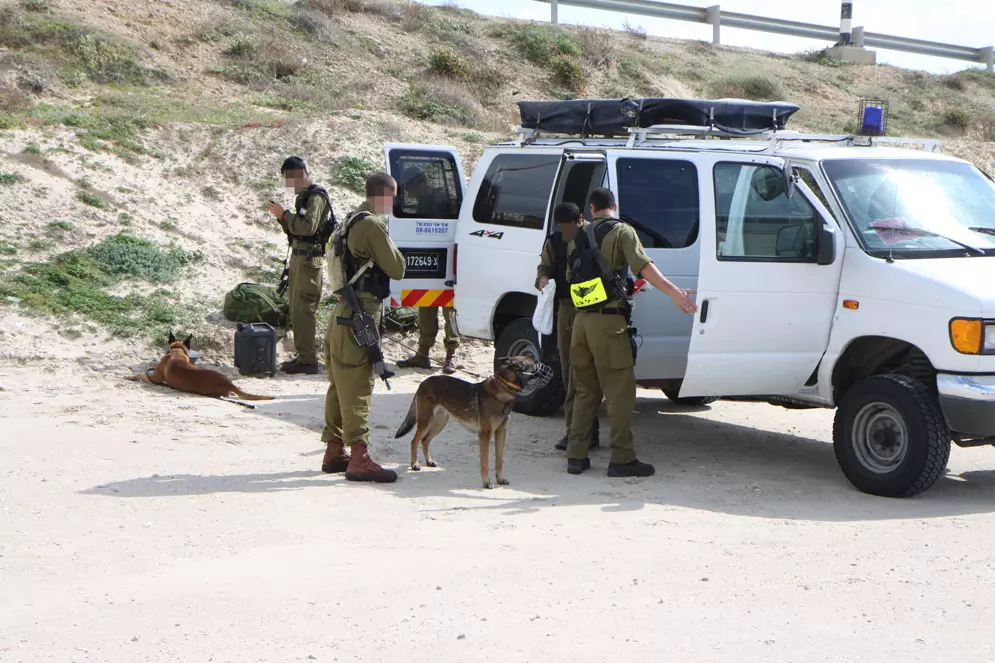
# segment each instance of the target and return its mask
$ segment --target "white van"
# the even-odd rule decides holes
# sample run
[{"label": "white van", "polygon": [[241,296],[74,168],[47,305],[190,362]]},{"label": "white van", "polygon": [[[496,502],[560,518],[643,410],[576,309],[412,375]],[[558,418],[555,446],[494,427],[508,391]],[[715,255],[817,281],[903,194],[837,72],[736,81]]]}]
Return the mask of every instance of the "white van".
[{"label": "white van", "polygon": [[[581,124],[574,133],[561,122],[551,134],[537,120],[514,141],[487,147],[466,187],[455,149],[440,146],[386,145],[387,167],[402,185],[390,228],[409,263],[406,279],[394,285],[393,305],[456,305],[461,335],[496,341],[496,356],[526,353],[556,364],[555,337],[544,338],[541,350],[530,319],[536,302],[535,272],[543,240],[553,229],[552,208],[566,200],[585,208],[589,191],[607,185],[617,195],[619,216],[634,227],[660,270],[682,288],[697,289],[698,315],[684,316],[657,290],[645,287],[634,296],[633,322],[642,340],[635,371],[640,386],[658,387],[677,402],[701,403],[721,397],[742,397],[790,407],[837,407],[833,436],[836,455],[845,475],[858,489],[882,496],[911,496],[927,489],[944,473],[952,441],[963,447],[995,444],[995,183],[972,164],[940,154],[937,142],[806,135],[784,130],[784,105],[725,101],[692,103],[763,115],[771,126],[721,126],[712,108],[705,119],[668,112],[665,125],[637,118],[641,128],[619,130],[616,123],[595,138],[589,113]],[[553,413],[562,405],[563,386],[557,383],[521,396],[515,409],[537,415]],[[406,193],[405,183],[416,169],[430,176],[432,205]],[[917,149],[882,146],[894,142],[912,143]]]}]

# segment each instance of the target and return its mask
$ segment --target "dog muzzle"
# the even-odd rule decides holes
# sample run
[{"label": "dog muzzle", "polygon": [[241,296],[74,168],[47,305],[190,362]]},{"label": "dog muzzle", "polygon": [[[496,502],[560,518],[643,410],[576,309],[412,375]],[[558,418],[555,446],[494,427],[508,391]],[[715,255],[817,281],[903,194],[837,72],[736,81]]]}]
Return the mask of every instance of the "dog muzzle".
[{"label": "dog muzzle", "polygon": [[536,362],[533,370],[529,371],[523,371],[519,374],[524,386],[531,388],[540,389],[548,385],[554,377],[554,373],[551,367],[545,364]]}]

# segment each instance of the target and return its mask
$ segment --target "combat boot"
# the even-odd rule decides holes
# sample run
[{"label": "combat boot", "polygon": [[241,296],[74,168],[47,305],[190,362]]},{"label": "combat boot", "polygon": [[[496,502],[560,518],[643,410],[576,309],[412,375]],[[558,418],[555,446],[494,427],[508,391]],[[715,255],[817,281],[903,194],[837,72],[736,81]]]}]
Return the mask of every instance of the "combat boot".
[{"label": "combat boot", "polygon": [[280,368],[285,374],[302,374],[313,375],[321,373],[325,371],[325,366],[319,363],[308,364],[300,362],[299,357],[294,359],[281,363]]},{"label": "combat boot", "polygon": [[447,352],[442,370],[443,374],[451,375],[457,371],[457,367],[455,361],[455,350],[447,350]]},{"label": "combat boot", "polygon": [[429,357],[429,352],[432,346],[431,345],[419,344],[419,348],[416,354],[406,359],[397,362],[397,368],[413,368],[430,369],[431,365]]},{"label": "combat boot", "polygon": [[341,473],[347,470],[350,460],[350,455],[346,452],[344,444],[339,440],[333,440],[328,442],[321,466],[322,473]]},{"label": "combat boot", "polygon": [[653,465],[647,463],[643,463],[637,460],[634,460],[628,463],[610,463],[607,470],[607,476],[612,477],[648,477],[655,475],[655,469]]},{"label": "combat boot", "polygon": [[[589,449],[597,448],[600,446],[599,435],[599,420],[595,418],[592,437],[589,443]],[[555,449],[561,451],[566,451],[568,446],[569,435],[564,435],[562,439],[555,445]]]},{"label": "combat boot", "polygon": [[351,481],[385,483],[391,483],[397,480],[397,474],[392,470],[382,468],[369,457],[367,444],[352,444],[351,449],[351,456],[345,474],[346,479]]}]

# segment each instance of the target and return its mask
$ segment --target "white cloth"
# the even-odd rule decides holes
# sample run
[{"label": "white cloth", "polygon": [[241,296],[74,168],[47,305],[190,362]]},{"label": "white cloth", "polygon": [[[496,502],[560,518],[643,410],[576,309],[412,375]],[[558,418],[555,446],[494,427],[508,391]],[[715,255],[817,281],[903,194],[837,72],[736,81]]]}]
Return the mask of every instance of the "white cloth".
[{"label": "white cloth", "polygon": [[548,335],[552,334],[554,326],[555,298],[556,284],[554,280],[550,280],[540,293],[532,320],[533,326],[540,335]]}]

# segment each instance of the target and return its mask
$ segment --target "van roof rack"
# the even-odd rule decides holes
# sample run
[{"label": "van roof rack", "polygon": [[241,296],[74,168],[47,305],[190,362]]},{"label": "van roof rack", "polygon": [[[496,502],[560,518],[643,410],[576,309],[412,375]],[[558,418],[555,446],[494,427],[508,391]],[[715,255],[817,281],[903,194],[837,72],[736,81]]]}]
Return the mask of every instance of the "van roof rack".
[{"label": "van roof rack", "polygon": [[599,146],[610,147],[645,148],[673,146],[688,149],[691,140],[704,149],[706,139],[719,139],[707,142],[710,149],[729,149],[728,141],[732,140],[767,144],[760,149],[775,151],[786,143],[800,142],[833,144],[862,147],[889,146],[915,148],[927,152],[938,153],[942,151],[942,140],[929,139],[865,136],[849,134],[830,134],[808,133],[789,130],[767,130],[750,133],[730,132],[718,128],[673,124],[628,129],[627,136],[579,136],[520,127],[515,128],[519,138],[504,145],[524,147],[531,145],[558,146],[577,144],[589,147]]}]

